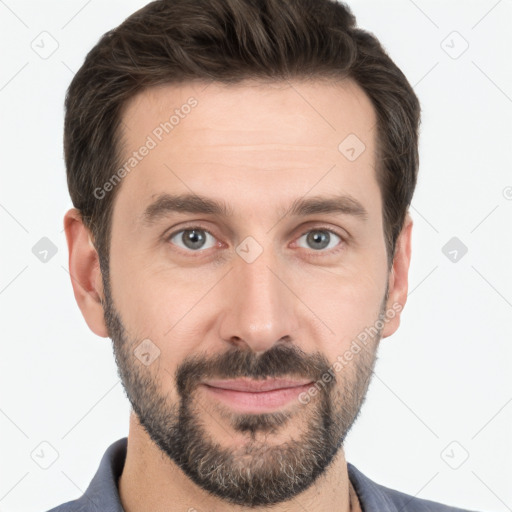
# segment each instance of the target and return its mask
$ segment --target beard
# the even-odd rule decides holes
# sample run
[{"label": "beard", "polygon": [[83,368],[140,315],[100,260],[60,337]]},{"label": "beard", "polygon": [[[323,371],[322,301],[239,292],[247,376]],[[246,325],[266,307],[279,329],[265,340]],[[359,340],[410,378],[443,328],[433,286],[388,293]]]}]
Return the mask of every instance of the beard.
[{"label": "beard", "polygon": [[[174,375],[174,383],[180,399],[175,404],[157,384],[163,380],[158,363],[151,370],[136,358],[133,351],[141,340],[130,338],[113,303],[107,270],[103,274],[105,299],[103,303],[105,320],[111,338],[119,375],[128,399],[141,425],[155,444],[172,461],[201,489],[227,502],[245,507],[268,506],[290,500],[309,487],[326,471],[341,447],[363,404],[376,360],[376,349],[382,330],[356,354],[352,361],[335,374],[325,356],[320,353],[306,354],[294,345],[277,343],[260,355],[248,350],[232,349],[214,356],[198,354],[187,358],[178,365]],[[214,408],[205,422],[209,404],[202,404],[194,392],[205,379],[228,379],[243,377],[257,379],[288,377],[304,378],[322,384],[317,394],[306,403],[294,404],[292,408],[264,414],[241,414],[230,410]],[[244,443],[231,447],[223,446],[212,437],[208,425],[219,424],[231,435],[245,435]],[[272,434],[278,434],[282,440],[287,425],[291,425],[300,435],[290,435],[281,443],[272,443]],[[388,293],[386,288],[386,297],[382,303],[379,318],[383,316]],[[321,381],[326,372],[333,378],[328,382]]]}]

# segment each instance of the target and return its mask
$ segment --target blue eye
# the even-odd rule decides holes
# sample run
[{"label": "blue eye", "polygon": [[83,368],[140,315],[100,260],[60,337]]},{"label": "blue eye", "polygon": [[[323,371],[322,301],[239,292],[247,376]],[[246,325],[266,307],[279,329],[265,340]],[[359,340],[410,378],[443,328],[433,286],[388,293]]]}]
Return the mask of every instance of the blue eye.
[{"label": "blue eye", "polygon": [[311,248],[316,251],[319,251],[323,249],[331,249],[337,246],[340,240],[342,241],[341,237],[332,231],[323,229],[316,229],[309,231],[303,235],[298,239],[298,242],[304,238],[306,242],[310,246],[305,248]]},{"label": "blue eye", "polygon": [[[215,238],[207,231],[201,228],[188,228],[175,233],[168,239],[173,243],[174,243],[183,249],[188,249],[196,252],[201,249],[207,249],[215,246]],[[204,246],[207,242],[208,238],[214,241],[208,246]],[[177,242],[180,242],[184,245],[181,245]]]}]

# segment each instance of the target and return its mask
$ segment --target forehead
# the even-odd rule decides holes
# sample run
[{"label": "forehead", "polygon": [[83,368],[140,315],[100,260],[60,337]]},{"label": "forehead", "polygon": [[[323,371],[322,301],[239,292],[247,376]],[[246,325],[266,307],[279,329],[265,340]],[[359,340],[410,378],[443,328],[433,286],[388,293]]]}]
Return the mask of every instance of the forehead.
[{"label": "forehead", "polygon": [[235,84],[195,82],[157,86],[143,90],[126,104],[122,115],[123,134],[129,145],[136,145],[138,135],[153,133],[160,125],[170,121],[172,129],[164,134],[169,141],[181,135],[181,143],[193,136],[191,143],[208,145],[220,142],[216,136],[219,131],[229,131],[230,143],[253,143],[256,135],[258,143],[278,144],[303,142],[307,146],[315,143],[335,145],[344,134],[353,133],[362,138],[374,128],[376,121],[374,108],[364,91],[351,79],[336,81],[289,81],[265,82],[250,80]]},{"label": "forehead", "polygon": [[314,188],[316,194],[348,191],[362,202],[375,200],[376,182],[374,169],[375,165],[376,119],[374,108],[363,90],[350,79],[338,83],[315,81],[265,83],[253,81],[230,85],[200,82],[168,85],[150,88],[139,94],[127,104],[122,115],[123,164],[126,170],[116,201],[126,208],[126,213],[141,219],[143,211],[152,200],[163,192],[193,193],[219,199],[240,208],[261,205],[261,198],[278,201],[281,209]]}]

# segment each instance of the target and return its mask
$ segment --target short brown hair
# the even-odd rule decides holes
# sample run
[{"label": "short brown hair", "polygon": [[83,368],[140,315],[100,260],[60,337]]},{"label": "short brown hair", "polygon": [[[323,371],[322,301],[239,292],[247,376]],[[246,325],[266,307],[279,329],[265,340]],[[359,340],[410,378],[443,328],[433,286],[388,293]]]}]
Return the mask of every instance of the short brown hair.
[{"label": "short brown hair", "polygon": [[390,58],[374,35],[356,27],[355,17],[345,4],[331,0],[156,0],[134,13],[116,28],[104,34],[90,52],[69,86],[65,103],[64,147],[68,186],[73,205],[81,212],[82,220],[91,233],[104,270],[108,271],[113,200],[121,184],[100,199],[93,193],[106,182],[122,164],[122,141],[120,126],[123,107],[134,95],[151,86],[198,80],[237,83],[245,79],[279,80],[300,79],[353,79],[370,98],[377,114],[377,140],[376,171],[383,204],[383,221],[389,269],[393,261],[396,243],[416,186],[419,159],[418,155],[419,101],[404,75]]}]

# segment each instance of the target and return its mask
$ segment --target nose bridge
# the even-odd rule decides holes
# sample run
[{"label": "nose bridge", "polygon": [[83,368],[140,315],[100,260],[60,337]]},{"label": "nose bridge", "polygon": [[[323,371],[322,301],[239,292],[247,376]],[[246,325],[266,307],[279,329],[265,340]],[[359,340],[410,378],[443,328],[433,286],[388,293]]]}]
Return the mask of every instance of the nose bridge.
[{"label": "nose bridge", "polygon": [[249,345],[251,349],[258,352],[267,350],[275,343],[284,337],[290,336],[295,329],[295,321],[293,299],[293,295],[281,280],[281,265],[278,258],[273,251],[270,242],[264,247],[255,240],[248,236],[237,248],[237,254],[233,263],[234,268],[229,277],[228,305],[222,327],[222,337],[233,342]]}]

